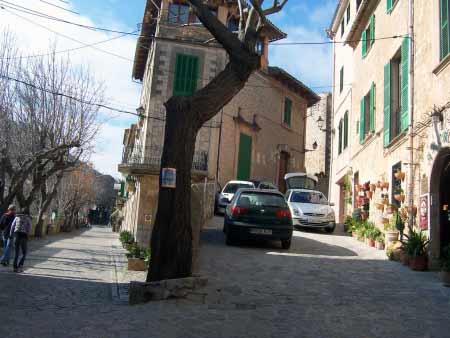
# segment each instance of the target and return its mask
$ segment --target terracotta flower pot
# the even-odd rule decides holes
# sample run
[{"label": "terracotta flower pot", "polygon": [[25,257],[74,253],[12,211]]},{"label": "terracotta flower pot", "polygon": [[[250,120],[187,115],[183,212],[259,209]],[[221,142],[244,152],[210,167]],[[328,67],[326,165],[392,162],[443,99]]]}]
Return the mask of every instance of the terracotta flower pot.
[{"label": "terracotta flower pot", "polygon": [[371,247],[375,247],[375,240],[369,238],[368,241],[368,245]]},{"label": "terracotta flower pot", "polygon": [[402,180],[402,182],[405,178],[405,173],[400,171],[396,171],[398,172],[394,173],[394,177],[399,180]]},{"label": "terracotta flower pot", "polygon": [[450,287],[450,271],[441,271],[440,273],[440,277],[442,282],[446,287]]},{"label": "terracotta flower pot", "polygon": [[402,252],[401,254],[400,252],[400,260],[402,264],[407,266],[408,265],[409,265],[410,258],[406,253]]},{"label": "terracotta flower pot", "polygon": [[412,270],[417,271],[422,271],[426,270],[428,265],[428,261],[426,256],[417,256],[415,257],[410,257],[409,261],[409,265]]},{"label": "terracotta flower pot", "polygon": [[397,231],[386,231],[385,234],[386,243],[388,246],[388,248],[391,243],[394,243],[398,241],[399,232]]},{"label": "terracotta flower pot", "polygon": [[376,190],[376,186],[377,188],[376,184],[370,184],[370,191],[375,192]]},{"label": "terracotta flower pot", "polygon": [[379,250],[384,250],[385,248],[385,243],[383,242],[376,241],[375,244],[375,248]]},{"label": "terracotta flower pot", "polygon": [[398,201],[403,203],[405,199],[405,195],[403,194],[394,194],[394,199]]},{"label": "terracotta flower pot", "polygon": [[381,222],[383,225],[388,224],[390,220],[388,219],[390,218],[383,217]]},{"label": "terracotta flower pot", "polygon": [[373,195],[373,191],[366,191],[366,194],[367,198],[371,199]]},{"label": "terracotta flower pot", "polygon": [[384,209],[384,204],[382,203],[376,203],[375,205],[378,210],[383,211]]}]

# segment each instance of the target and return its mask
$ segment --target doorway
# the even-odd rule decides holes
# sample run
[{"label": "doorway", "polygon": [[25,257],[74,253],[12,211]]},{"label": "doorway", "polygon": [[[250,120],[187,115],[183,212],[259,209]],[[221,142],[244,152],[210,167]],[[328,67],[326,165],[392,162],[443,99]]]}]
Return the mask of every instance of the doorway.
[{"label": "doorway", "polygon": [[280,154],[279,172],[279,176],[278,180],[279,184],[279,190],[283,193],[287,192],[286,191],[286,183],[284,179],[284,178],[288,171],[289,153],[282,151]]},{"label": "doorway", "polygon": [[443,248],[450,244],[450,148],[442,148],[436,157],[431,174],[430,189],[431,206],[430,209],[430,238],[431,254],[433,258],[439,258]]}]

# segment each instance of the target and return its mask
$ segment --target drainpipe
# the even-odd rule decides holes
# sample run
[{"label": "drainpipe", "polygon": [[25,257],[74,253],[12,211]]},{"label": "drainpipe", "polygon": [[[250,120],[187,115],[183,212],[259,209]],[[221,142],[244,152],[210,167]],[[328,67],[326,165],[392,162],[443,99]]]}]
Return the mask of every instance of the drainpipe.
[{"label": "drainpipe", "polygon": [[413,226],[412,207],[414,203],[414,133],[414,65],[415,67],[414,60],[415,41],[414,34],[414,0],[409,0],[409,33],[410,41],[409,64],[410,65],[409,70],[409,183],[409,199],[408,203],[409,209],[409,219],[408,226],[410,230],[414,227]]}]

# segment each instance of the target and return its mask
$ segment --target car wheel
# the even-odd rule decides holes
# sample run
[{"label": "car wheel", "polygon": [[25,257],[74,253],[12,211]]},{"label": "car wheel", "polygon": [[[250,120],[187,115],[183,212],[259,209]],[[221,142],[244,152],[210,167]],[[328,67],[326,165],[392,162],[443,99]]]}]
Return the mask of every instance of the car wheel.
[{"label": "car wheel", "polygon": [[287,240],[282,240],[281,243],[282,249],[288,250],[289,248],[290,250],[291,244],[291,239]]},{"label": "car wheel", "polygon": [[334,232],[335,230],[335,226],[327,228],[325,228],[326,233],[329,233],[330,234]]},{"label": "car wheel", "polygon": [[235,234],[231,231],[227,225],[226,234],[226,245],[230,246],[235,244],[236,242]]}]

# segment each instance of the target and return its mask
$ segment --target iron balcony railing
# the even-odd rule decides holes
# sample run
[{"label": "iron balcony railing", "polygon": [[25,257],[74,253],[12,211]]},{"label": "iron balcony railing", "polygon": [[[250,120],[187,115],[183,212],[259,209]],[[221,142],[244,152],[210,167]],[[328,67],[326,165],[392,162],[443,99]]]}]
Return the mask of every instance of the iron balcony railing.
[{"label": "iron balcony railing", "polygon": [[[129,166],[138,167],[144,169],[151,168],[149,169],[159,170],[162,154],[162,147],[153,147],[148,153],[143,155],[141,151],[137,152],[127,151],[124,149],[122,161],[122,165]],[[208,152],[204,151],[196,151],[194,155],[192,167],[193,170],[202,171],[208,171]]]}]

